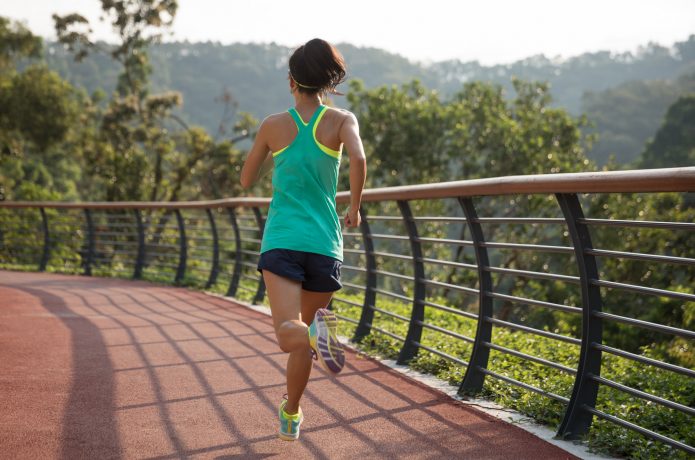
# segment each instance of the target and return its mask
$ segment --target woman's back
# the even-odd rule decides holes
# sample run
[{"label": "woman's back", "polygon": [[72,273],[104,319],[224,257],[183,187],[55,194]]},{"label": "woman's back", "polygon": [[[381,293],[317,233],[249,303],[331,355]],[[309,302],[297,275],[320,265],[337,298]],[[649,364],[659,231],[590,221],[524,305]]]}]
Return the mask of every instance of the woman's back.
[{"label": "woman's back", "polygon": [[[276,116],[277,127],[268,139],[274,163],[273,179],[273,195],[264,232],[261,253],[279,248],[320,254],[342,260],[342,236],[335,200],[341,153],[339,145],[337,149],[329,147],[325,143],[333,145],[340,143],[337,134],[331,139],[331,131],[338,133],[335,125],[339,118],[329,113],[337,112],[320,104],[306,120],[294,107],[287,112],[291,123],[287,123],[287,117]],[[319,128],[323,135],[323,143],[319,137]],[[294,136],[289,138],[293,130]]]},{"label": "woman's back", "polygon": [[[267,141],[270,148],[271,152],[276,152],[290,145],[298,133],[297,124],[293,118],[289,111],[268,116],[264,123],[268,123],[271,129]],[[337,151],[341,151],[341,144],[339,134],[341,126],[350,115],[349,112],[339,109],[331,108],[327,108],[316,130],[316,137],[319,142],[330,149]],[[298,114],[304,122],[310,120],[314,113],[309,110],[297,110]]]}]

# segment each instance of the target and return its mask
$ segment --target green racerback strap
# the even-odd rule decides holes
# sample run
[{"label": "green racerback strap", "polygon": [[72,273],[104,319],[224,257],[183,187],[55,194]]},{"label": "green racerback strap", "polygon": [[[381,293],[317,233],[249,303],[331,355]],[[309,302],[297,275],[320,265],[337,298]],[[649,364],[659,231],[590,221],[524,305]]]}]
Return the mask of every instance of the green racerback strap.
[{"label": "green racerback strap", "polygon": [[315,111],[308,123],[305,123],[295,108],[290,108],[288,111],[294,120],[299,130],[306,128],[313,130],[313,126],[323,111],[325,111],[327,107],[321,104]]}]

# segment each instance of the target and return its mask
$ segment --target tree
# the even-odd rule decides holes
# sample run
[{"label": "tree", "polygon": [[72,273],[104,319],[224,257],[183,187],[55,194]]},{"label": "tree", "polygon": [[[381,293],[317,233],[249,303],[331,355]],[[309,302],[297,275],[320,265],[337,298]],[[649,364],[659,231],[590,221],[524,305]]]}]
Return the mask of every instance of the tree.
[{"label": "tree", "polygon": [[679,97],[695,91],[695,74],[686,74],[674,81],[666,80],[632,81],[604,91],[584,93],[583,102],[583,110],[594,125],[591,131],[597,133],[598,139],[589,155],[593,159],[600,164],[606,164],[612,154],[619,165],[639,164],[639,155],[645,143],[657,130],[662,121],[667,110]]},{"label": "tree", "polygon": [[[353,81],[347,98],[351,109],[359,120],[362,138],[366,151],[371,155],[370,162],[373,166],[368,177],[368,187],[426,182],[441,174],[441,168],[445,165],[448,154],[444,135],[447,131],[450,123],[445,104],[439,98],[438,93],[426,89],[416,80],[399,88],[395,86],[388,87],[384,86],[369,90],[359,81]],[[349,184],[348,177],[344,177],[342,183]]]},{"label": "tree", "polygon": [[4,17],[0,17],[0,74],[14,71],[17,60],[21,58],[36,57],[40,55],[42,48],[42,42],[41,38],[34,35],[23,24],[16,22]]},{"label": "tree", "polygon": [[660,168],[684,166],[691,166],[695,164],[695,95],[682,96],[672,105],[668,109],[663,123],[652,140],[647,145],[641,157],[639,165],[643,168]]},{"label": "tree", "polygon": [[31,63],[22,73],[15,70],[18,59],[32,59],[40,55],[41,40],[22,25],[0,17],[0,199],[28,199],[55,198],[64,193],[71,194],[76,190],[75,182],[79,177],[77,165],[73,158],[61,154],[60,147],[74,132],[77,126],[80,93],[67,82],[41,64]]},{"label": "tree", "polygon": [[[370,186],[392,185],[513,175],[596,170],[595,165],[585,156],[584,145],[591,141],[581,134],[587,120],[572,117],[563,109],[552,108],[548,85],[515,80],[515,98],[506,98],[501,87],[480,82],[466,84],[455,96],[447,100],[416,82],[401,87],[384,87],[368,90],[355,82],[348,98],[359,119],[367,155],[370,162]],[[667,194],[599,194],[582,197],[585,214],[589,217],[634,220],[693,222],[695,207],[687,203],[687,195]],[[598,248],[618,251],[695,258],[695,235],[689,231],[619,227],[597,227],[591,236]],[[666,122],[645,152],[643,167],[693,165],[693,97],[684,97],[669,110]],[[692,267],[605,257],[599,260],[600,277],[605,280],[692,293]],[[611,289],[602,291],[606,312],[682,328],[692,327],[695,314],[691,303]],[[606,344],[638,353],[645,347],[652,348],[649,352],[675,363],[692,366],[691,349],[686,340],[606,321],[604,336]],[[522,277],[493,276],[493,292],[575,306],[581,305],[580,291],[561,282],[543,282]],[[480,217],[561,217],[554,197],[534,196],[477,198],[475,204]],[[581,316],[539,308],[530,308],[496,300],[495,317],[576,335],[581,325]],[[490,250],[490,266],[578,276],[576,268],[565,256],[539,252]],[[571,244],[561,227],[502,224],[485,224],[486,241],[557,245]],[[459,246],[454,248],[424,244],[425,257],[472,263],[476,261]],[[423,237],[466,239],[454,226],[418,222],[418,230]],[[463,286],[474,286],[477,278],[474,273],[433,268],[430,276]],[[441,202],[414,203],[415,215],[459,215],[455,202],[450,209],[434,209],[447,206]],[[379,261],[380,268],[394,273],[407,273],[407,263],[385,259]],[[452,296],[451,305],[466,308],[476,301]],[[389,233],[384,222],[372,221],[373,233]],[[396,292],[409,288],[399,281],[386,288]],[[399,252],[387,245],[397,242],[379,242],[382,252]],[[381,207],[378,214],[398,211]],[[433,287],[428,295],[436,295]]]},{"label": "tree", "polygon": [[52,145],[63,140],[76,118],[75,89],[55,73],[39,65],[29,67],[25,72],[15,74],[10,78],[6,79],[0,93],[0,123],[3,135],[9,137],[4,144],[9,153],[20,154],[25,150],[24,144],[30,143],[39,152],[44,151]]},{"label": "tree", "polygon": [[[204,190],[211,190],[193,183],[195,172],[203,162],[228,164],[240,153],[232,148],[234,142],[226,141],[218,142],[202,129],[190,126],[172,112],[182,101],[178,92],[167,91],[154,95],[150,94],[150,79],[152,71],[149,58],[149,47],[161,40],[162,31],[173,23],[178,6],[176,0],[126,1],[101,0],[103,14],[111,24],[118,37],[118,45],[109,47],[91,40],[88,20],[78,14],[53,17],[59,39],[79,60],[96,51],[106,51],[120,66],[121,71],[114,92],[105,110],[98,111],[97,134],[91,143],[90,162],[91,173],[98,179],[98,185],[106,191],[104,198],[108,200],[177,200],[185,198],[201,198]],[[224,192],[238,193],[238,186]]]},{"label": "tree", "polygon": [[[516,80],[512,82],[516,95],[513,99],[506,98],[502,87],[484,82],[467,83],[453,97],[446,99],[415,81],[401,87],[383,87],[367,90],[359,82],[353,82],[348,98],[353,112],[357,115],[365,148],[371,167],[368,176],[368,186],[399,185],[524,174],[535,174],[594,170],[595,166],[585,157],[584,144],[589,141],[582,136],[580,128],[587,122],[582,118],[575,119],[563,109],[553,108],[548,85]],[[557,217],[557,206],[544,196],[479,199],[477,205],[482,216]],[[554,244],[561,237],[549,233],[542,227],[499,225],[485,228],[492,241],[512,241],[517,243]],[[565,268],[559,260],[522,251],[509,251],[505,253],[497,252],[490,257],[494,266],[564,272]],[[536,298],[544,298],[562,303],[564,299],[547,287],[537,287],[524,278],[497,277],[495,291],[516,294],[533,289],[539,290]],[[456,203],[431,202],[426,204],[415,204],[415,211],[421,215],[460,215],[461,211]],[[430,257],[471,263],[460,244],[454,248],[428,247],[424,251],[435,252]],[[452,269],[447,273],[440,271],[441,278],[462,285],[474,285],[477,279],[473,273]],[[453,234],[455,226],[421,228],[428,236],[465,239],[463,233]],[[504,319],[523,312],[505,301],[498,315]],[[407,268],[394,266],[390,271],[401,272]],[[344,175],[341,179],[345,187],[348,178]],[[375,233],[385,233],[382,228]]]},{"label": "tree", "polygon": [[370,186],[390,185],[503,176],[507,175],[580,171],[595,168],[584,154],[584,144],[590,140],[581,136],[580,128],[587,123],[583,118],[575,119],[564,110],[551,107],[552,98],[547,84],[524,82],[516,79],[512,82],[516,92],[516,99],[507,100],[501,86],[480,82],[468,83],[449,100],[443,100],[439,94],[414,81],[399,88],[395,86],[367,90],[360,82],[353,82],[348,97],[350,108],[359,119],[365,148],[374,167],[369,173]]},{"label": "tree", "polygon": [[[109,102],[107,109],[98,115],[100,119],[99,132],[94,146],[99,148],[90,155],[92,170],[100,178],[106,192],[104,198],[108,200],[131,199],[144,199],[148,194],[146,188],[149,184],[149,199],[159,199],[162,182],[161,166],[164,157],[171,152],[172,144],[159,124],[180,101],[180,96],[174,93],[149,96],[148,80],[151,73],[147,52],[148,45],[160,39],[159,29],[172,23],[177,7],[176,1],[168,0],[151,2],[101,0],[102,10],[119,36],[119,44],[108,49],[110,56],[121,65],[116,91]],[[64,16],[53,15],[59,41],[75,53],[76,60],[82,60],[92,51],[103,49],[103,45],[91,41],[89,23],[83,16],[75,13]],[[149,168],[148,153],[154,157],[154,168]]]}]

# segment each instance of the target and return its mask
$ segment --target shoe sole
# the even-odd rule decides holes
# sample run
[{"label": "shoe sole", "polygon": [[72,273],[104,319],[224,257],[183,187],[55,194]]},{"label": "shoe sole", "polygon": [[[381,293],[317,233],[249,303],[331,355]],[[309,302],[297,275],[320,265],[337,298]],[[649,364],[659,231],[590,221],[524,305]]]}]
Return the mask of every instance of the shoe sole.
[{"label": "shoe sole", "polygon": [[337,318],[333,313],[325,309],[319,309],[316,314],[315,318],[317,335],[316,339],[317,357],[319,362],[324,369],[330,373],[335,374],[339,373],[344,366],[345,358],[343,348],[337,338],[331,335],[331,329],[335,330],[337,327]]}]

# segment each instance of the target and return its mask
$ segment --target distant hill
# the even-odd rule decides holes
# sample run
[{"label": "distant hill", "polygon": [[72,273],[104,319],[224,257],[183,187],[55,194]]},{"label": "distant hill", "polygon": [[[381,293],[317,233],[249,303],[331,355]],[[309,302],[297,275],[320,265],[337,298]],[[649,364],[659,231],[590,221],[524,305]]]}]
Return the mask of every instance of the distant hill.
[{"label": "distant hill", "polygon": [[[617,157],[623,162],[630,162],[643,148],[643,138],[637,139],[632,133],[636,131],[651,136],[660,124],[667,106],[676,98],[679,91],[690,86],[675,83],[678,78],[695,72],[695,34],[669,48],[654,44],[647,45],[636,52],[615,54],[605,51],[585,54],[564,60],[557,60],[536,56],[505,65],[484,66],[476,62],[447,61],[424,65],[376,48],[361,48],[346,44],[337,45],[348,62],[349,77],[362,79],[368,87],[403,83],[415,78],[446,95],[454,94],[466,81],[483,80],[500,84],[511,92],[511,77],[549,82],[557,105],[576,115],[587,111],[596,123],[596,132],[615,137],[629,136],[629,142],[606,144],[597,159],[602,163],[615,145],[622,149]],[[176,42],[157,45],[150,50],[153,67],[153,91],[176,90],[183,94],[184,104],[181,115],[186,120],[215,132],[224,108],[215,101],[226,87],[238,103],[238,110],[249,112],[260,119],[268,113],[284,110],[292,101],[286,82],[287,61],[292,49],[274,44],[233,44]],[[105,56],[92,56],[81,63],[75,63],[59,44],[49,43],[46,47],[46,59],[49,65],[74,84],[84,87],[90,92],[100,88],[109,93],[114,89],[118,68]],[[630,82],[655,80],[671,85],[673,95],[661,98],[657,106],[648,105],[651,114],[645,124],[643,119],[631,128],[629,119],[636,114],[626,109],[618,115],[625,118],[625,123],[612,123],[611,106],[605,104],[601,109],[602,92],[637,84]],[[344,105],[342,98],[335,97],[335,105]],[[638,90],[632,97],[641,97]]]},{"label": "distant hill", "polygon": [[690,94],[695,95],[695,73],[690,73],[673,80],[639,80],[625,82],[603,91],[585,93],[582,102],[582,111],[596,125],[587,132],[598,134],[598,139],[591,151],[591,157],[600,164],[607,163],[609,156],[613,155],[617,164],[633,166],[639,155],[644,149],[647,141],[652,138],[663,121],[668,108],[680,97]]}]

